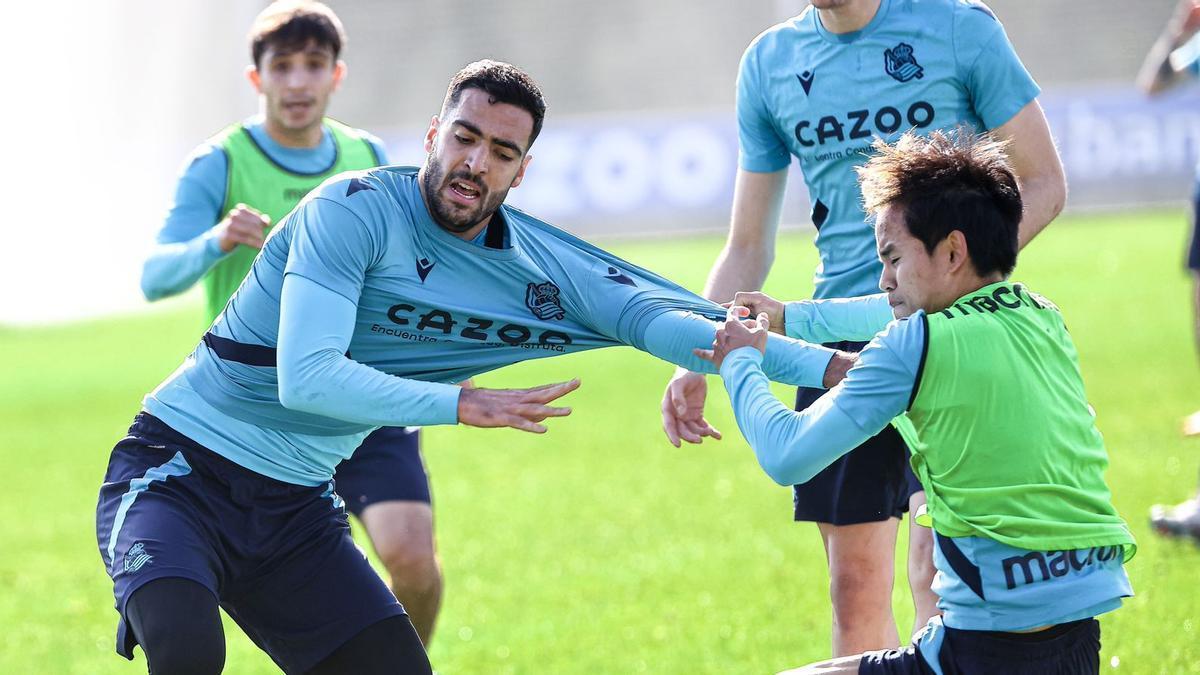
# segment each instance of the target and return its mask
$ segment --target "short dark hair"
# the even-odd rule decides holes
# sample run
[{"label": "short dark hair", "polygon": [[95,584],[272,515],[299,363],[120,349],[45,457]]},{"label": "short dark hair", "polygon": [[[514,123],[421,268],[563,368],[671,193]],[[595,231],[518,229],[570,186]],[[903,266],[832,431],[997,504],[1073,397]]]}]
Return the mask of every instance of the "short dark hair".
[{"label": "short dark hair", "polygon": [[323,3],[306,0],[278,0],[267,7],[254,19],[249,35],[252,60],[256,68],[260,66],[261,59],[268,47],[274,47],[277,51],[290,52],[302,49],[310,43],[331,49],[334,60],[338,58],[346,39],[342,24],[334,12]]},{"label": "short dark hair", "polygon": [[971,261],[977,273],[983,277],[998,271],[1006,276],[1015,268],[1018,246],[1018,226],[1022,217],[1023,205],[1014,172],[1004,153],[1007,144],[962,127],[948,133],[937,130],[925,138],[908,131],[892,145],[878,139],[873,145],[875,153],[864,165],[857,168],[865,209],[872,214],[887,204],[901,208],[908,231],[923,243],[929,253],[954,230],[963,232]]},{"label": "short dark hair", "polygon": [[512,64],[486,59],[469,64],[455,74],[449,84],[442,108],[442,116],[459,103],[463,91],[472,88],[480,89],[488,94],[490,103],[506,103],[526,110],[533,117],[533,126],[529,141],[530,147],[540,133],[547,106],[541,90],[529,75]]}]

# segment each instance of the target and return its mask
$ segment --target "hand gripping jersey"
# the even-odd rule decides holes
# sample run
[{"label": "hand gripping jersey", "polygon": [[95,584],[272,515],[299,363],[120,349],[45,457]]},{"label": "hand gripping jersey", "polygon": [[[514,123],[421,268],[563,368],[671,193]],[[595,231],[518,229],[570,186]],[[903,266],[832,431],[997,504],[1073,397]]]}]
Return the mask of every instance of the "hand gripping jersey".
[{"label": "hand gripping jersey", "polygon": [[[285,275],[298,275],[356,304],[357,314],[347,356],[382,373],[424,382],[453,383],[518,361],[621,344],[647,349],[647,325],[666,312],[691,312],[717,320],[725,318],[723,308],[509,206],[496,211],[511,246],[499,250],[463,240],[438,227],[425,209],[415,168],[390,167],[338,177],[309,196],[271,235],[247,277],[188,362],[145,400],[146,409],[183,434],[257,472],[300,484],[319,484],[374,426],[290,409],[280,403],[275,357],[281,314],[280,297]],[[448,415],[393,423],[431,424],[455,422],[453,408]],[[829,354],[813,370],[818,382]],[[703,321],[709,341],[712,323]]]}]

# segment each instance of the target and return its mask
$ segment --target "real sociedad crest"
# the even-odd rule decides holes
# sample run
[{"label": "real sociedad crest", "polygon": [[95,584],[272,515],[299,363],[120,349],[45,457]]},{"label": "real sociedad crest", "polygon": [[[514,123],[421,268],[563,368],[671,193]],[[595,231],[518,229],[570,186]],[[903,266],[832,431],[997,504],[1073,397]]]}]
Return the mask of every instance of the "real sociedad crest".
[{"label": "real sociedad crest", "polygon": [[143,543],[137,542],[131,546],[124,557],[124,570],[131,573],[136,572],[146,565],[153,561],[153,557],[145,552],[145,547]]},{"label": "real sociedad crest", "polygon": [[561,319],[566,315],[559,301],[560,290],[553,282],[548,281],[540,284],[529,283],[527,287],[526,305],[539,320],[556,320]]},{"label": "real sociedad crest", "polygon": [[916,60],[911,45],[902,42],[893,48],[885,50],[885,72],[900,82],[906,82],[915,78],[919,79],[923,77],[923,69]]}]

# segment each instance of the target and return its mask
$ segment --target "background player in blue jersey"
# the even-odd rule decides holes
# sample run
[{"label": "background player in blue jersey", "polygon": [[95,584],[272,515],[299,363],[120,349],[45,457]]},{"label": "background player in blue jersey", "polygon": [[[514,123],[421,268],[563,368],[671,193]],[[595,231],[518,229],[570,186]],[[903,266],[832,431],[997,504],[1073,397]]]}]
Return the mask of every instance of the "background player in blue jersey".
[{"label": "background player in blue jersey", "polygon": [[[1146,94],[1157,95],[1184,82],[1194,81],[1200,72],[1200,3],[1194,0],[1183,0],[1178,5],[1159,38],[1148,53],[1138,77],[1138,84]],[[1157,505],[1152,508],[1151,521],[1156,531],[1171,536],[1188,536],[1200,541],[1200,492],[1192,498],[1174,506]],[[1191,232],[1185,263],[1193,279],[1193,326],[1196,345],[1200,351],[1200,235],[1200,166],[1198,166],[1196,183],[1192,197]],[[1183,434],[1190,436],[1200,436],[1200,410],[1186,417],[1183,422]]]},{"label": "background player in blue jersey", "polygon": [[[202,281],[206,292],[207,319],[211,323],[244,278],[272,223],[280,220],[311,189],[333,174],[387,163],[380,139],[325,118],[330,99],[342,81],[347,67],[338,59],[345,36],[336,15],[321,3],[289,2],[271,4],[255,20],[250,33],[252,63],[246,73],[262,104],[260,113],[219,133],[193,151],[178,182],[174,201],[158,237],[158,244],[143,267],[142,288],[151,301],[178,293]],[[338,493],[346,500],[347,509],[360,519],[389,574],[391,588],[408,612],[423,642],[429,643],[441,597],[442,579],[435,551],[429,482],[421,460],[418,429],[388,428],[370,434],[357,454],[339,467],[336,476]]]},{"label": "background player in blue jersey", "polygon": [[[550,404],[579,385],[576,381],[523,390],[465,389],[453,383],[519,361],[614,345],[627,344],[690,368],[706,368],[691,350],[711,344],[722,308],[503,203],[509,189],[520,185],[546,108],[540,91],[528,76],[511,65],[484,60],[457,73],[424,141],[428,157],[423,168],[389,167],[340,175],[310,194],[269,236],[246,279],[185,363],[145,398],[128,436],[114,448],[97,508],[97,540],[121,616],[117,649],[126,656],[140,642],[153,672],[213,672],[221,668],[224,651],[218,604],[287,672],[342,673],[429,672],[428,661],[403,609],[372,570],[347,534],[346,517],[332,481],[335,469],[378,426],[461,424],[545,432],[544,419],[571,412]],[[780,382],[821,387],[831,361],[846,359],[828,349],[779,337],[767,348],[763,368]]]},{"label": "background player in blue jersey", "polygon": [[[1016,263],[1021,196],[999,143],[969,134],[948,135],[938,131],[926,139],[907,133],[893,146],[877,143],[878,153],[862,169],[864,202],[876,217],[875,238],[883,266],[878,295],[783,304],[759,293],[738,293],[730,318],[705,356],[718,363],[740,427],[765,471],[781,485],[802,481],[889,424],[899,427],[914,450],[913,466],[929,496],[927,520],[935,531],[936,590],[941,611],[906,649],[879,650],[810,666],[796,673],[1031,675],[1099,672],[1099,626],[1093,617],[1116,609],[1133,592],[1122,563],[1136,550],[1133,537],[1114,507],[1104,478],[1108,457],[1084,389],[1076,350],[1059,311],[1049,300],[1007,279]],[[874,337],[842,380],[805,411],[792,412],[774,397],[757,363],[767,330],[786,326],[788,335],[814,339]],[[738,320],[757,311],[756,321]]]},{"label": "background player in blue jersey", "polygon": [[[729,238],[709,276],[704,295],[717,301],[729,301],[736,291],[760,289],[774,260],[775,238],[790,159],[797,156],[809,191],[820,263],[815,275],[815,298],[850,297],[873,292],[881,270],[853,171],[874,137],[893,139],[909,128],[924,133],[965,123],[1012,141],[1010,156],[1026,199],[1019,243],[1026,244],[1061,210],[1066,196],[1062,168],[1036,97],[1040,91],[1015,54],[999,22],[982,3],[963,0],[816,0],[799,16],[769,29],[752,41],[740,64],[737,99],[740,151]],[[827,555],[833,613],[833,653],[849,654],[898,644],[891,603],[898,518],[914,511],[924,498],[907,465],[908,450],[894,430],[887,428],[795,490],[795,520],[817,522]],[[663,429],[674,444],[720,435],[702,417],[706,386],[702,375],[679,371],[668,387],[662,403]],[[937,610],[930,590],[932,538],[925,528],[911,527],[908,572],[916,614],[915,630]],[[807,408],[820,394],[820,390],[800,390],[796,408]],[[863,344],[846,342],[834,346],[857,351]]]}]

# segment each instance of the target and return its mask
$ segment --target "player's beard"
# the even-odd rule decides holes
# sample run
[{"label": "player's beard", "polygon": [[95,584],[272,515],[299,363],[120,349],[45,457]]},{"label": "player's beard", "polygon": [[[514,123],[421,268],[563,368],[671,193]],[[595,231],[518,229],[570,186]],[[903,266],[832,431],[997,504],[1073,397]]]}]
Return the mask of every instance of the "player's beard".
[{"label": "player's beard", "polygon": [[[459,170],[447,176],[444,168],[436,158],[436,148],[428,154],[423,172],[422,185],[428,207],[435,222],[444,229],[454,233],[466,232],[478,224],[490,218],[506,198],[507,190],[493,196],[483,181],[466,170]],[[477,208],[467,210],[457,208],[446,202],[441,193],[453,180],[462,180],[470,183],[480,191]]]}]

